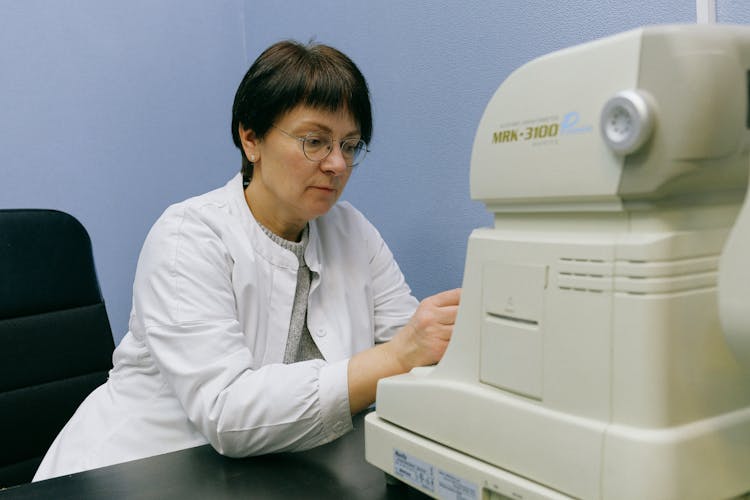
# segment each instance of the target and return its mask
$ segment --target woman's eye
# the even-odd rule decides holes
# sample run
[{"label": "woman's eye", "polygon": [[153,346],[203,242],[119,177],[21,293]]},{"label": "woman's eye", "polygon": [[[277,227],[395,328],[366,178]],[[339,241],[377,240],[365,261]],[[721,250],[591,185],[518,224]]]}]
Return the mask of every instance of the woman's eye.
[{"label": "woman's eye", "polygon": [[323,138],[315,136],[308,136],[305,140],[307,146],[311,148],[320,148],[324,146],[325,142]]},{"label": "woman's eye", "polygon": [[342,153],[348,156],[354,156],[362,150],[364,146],[362,140],[345,140],[341,145]]}]

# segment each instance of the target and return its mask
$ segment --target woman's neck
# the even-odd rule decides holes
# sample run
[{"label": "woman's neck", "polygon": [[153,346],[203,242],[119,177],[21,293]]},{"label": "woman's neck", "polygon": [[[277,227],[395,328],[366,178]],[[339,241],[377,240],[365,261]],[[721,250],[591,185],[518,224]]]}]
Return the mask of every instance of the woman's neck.
[{"label": "woman's neck", "polygon": [[299,242],[307,222],[294,223],[286,222],[277,216],[273,216],[278,212],[272,209],[271,204],[266,202],[262,193],[252,188],[254,187],[252,181],[244,191],[245,200],[254,218],[263,226],[282,238],[289,241]]}]

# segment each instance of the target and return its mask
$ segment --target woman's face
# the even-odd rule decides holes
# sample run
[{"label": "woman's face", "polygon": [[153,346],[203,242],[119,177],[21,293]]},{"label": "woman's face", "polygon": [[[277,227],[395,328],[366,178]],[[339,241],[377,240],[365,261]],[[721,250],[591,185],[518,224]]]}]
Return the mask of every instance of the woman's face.
[{"label": "woman's face", "polygon": [[[345,138],[359,138],[360,132],[351,114],[346,110],[330,112],[304,106],[298,106],[277,120],[262,140],[258,140],[251,130],[240,130],[245,155],[254,163],[252,180],[246,190],[246,197],[252,213],[259,222],[280,236],[290,240],[296,240],[307,222],[328,212],[341,195],[352,171],[347,165],[339,147],[339,142]],[[322,161],[311,161],[304,155],[301,141],[289,136],[304,137],[311,132],[329,134],[333,139],[333,150]]]}]

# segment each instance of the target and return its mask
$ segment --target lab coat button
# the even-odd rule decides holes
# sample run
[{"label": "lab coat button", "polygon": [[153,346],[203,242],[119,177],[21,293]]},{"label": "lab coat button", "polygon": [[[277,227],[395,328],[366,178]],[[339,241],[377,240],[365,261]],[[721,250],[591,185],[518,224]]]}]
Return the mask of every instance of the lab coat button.
[{"label": "lab coat button", "polygon": [[326,330],[322,328],[319,328],[316,332],[317,336],[320,337],[324,337],[326,334]]}]

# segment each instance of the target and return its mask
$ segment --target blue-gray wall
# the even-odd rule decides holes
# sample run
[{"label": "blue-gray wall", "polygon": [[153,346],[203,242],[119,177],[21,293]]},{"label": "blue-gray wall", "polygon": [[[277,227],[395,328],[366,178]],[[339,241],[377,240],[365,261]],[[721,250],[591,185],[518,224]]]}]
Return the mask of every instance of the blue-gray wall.
[{"label": "blue-gray wall", "polygon": [[[126,331],[137,253],[150,226],[168,204],[222,185],[240,166],[229,133],[230,106],[235,88],[250,62],[269,44],[283,38],[312,39],[339,47],[357,62],[370,82],[375,114],[375,135],[367,162],[355,172],[345,195],[381,229],[418,298],[461,284],[466,240],[472,229],[492,222],[481,205],[468,199],[468,167],[474,131],[486,103],[499,84],[514,68],[544,53],[645,24],[695,22],[695,0],[647,0],[495,1],[463,0],[365,1],[340,0],[265,2],[249,0],[158,0],[0,1],[0,207],[45,207],[68,211],[81,220],[91,233],[99,276],[117,342]],[[750,5],[744,0],[716,0],[719,23],[750,23]]]}]

